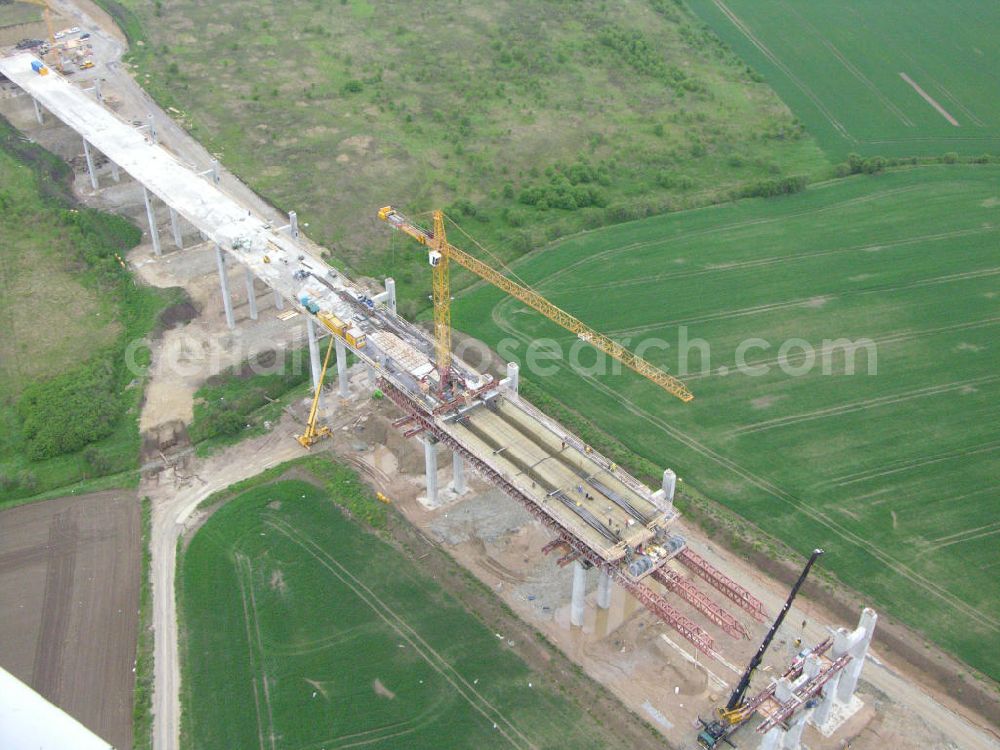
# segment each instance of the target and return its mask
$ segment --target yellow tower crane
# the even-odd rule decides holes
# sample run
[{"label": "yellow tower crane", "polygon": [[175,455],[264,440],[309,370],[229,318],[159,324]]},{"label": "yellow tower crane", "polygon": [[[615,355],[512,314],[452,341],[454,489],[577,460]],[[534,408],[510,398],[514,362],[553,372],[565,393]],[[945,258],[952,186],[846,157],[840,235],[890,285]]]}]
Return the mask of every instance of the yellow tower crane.
[{"label": "yellow tower crane", "polygon": [[424,229],[390,206],[379,209],[378,218],[429,248],[429,260],[433,270],[433,292],[437,366],[442,390],[446,387],[451,363],[451,339],[449,261],[452,260],[576,335],[580,339],[615,359],[683,401],[688,402],[695,398],[683,382],[663,371],[609,337],[594,330],[532,290],[514,281],[472,255],[448,243],[445,232],[443,211],[438,210],[433,213],[433,232]]},{"label": "yellow tower crane", "polygon": [[309,449],[322,438],[330,436],[332,432],[327,425],[317,427],[319,402],[323,384],[330,359],[335,343],[332,335],[323,363],[319,379],[315,391],[305,430],[302,435],[295,437],[304,448]]}]

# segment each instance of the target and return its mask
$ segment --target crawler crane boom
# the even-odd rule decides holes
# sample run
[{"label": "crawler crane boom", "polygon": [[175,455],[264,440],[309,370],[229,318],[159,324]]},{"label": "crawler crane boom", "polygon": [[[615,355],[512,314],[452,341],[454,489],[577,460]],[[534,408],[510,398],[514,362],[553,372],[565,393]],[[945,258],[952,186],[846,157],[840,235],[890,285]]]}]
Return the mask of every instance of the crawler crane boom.
[{"label": "crawler crane boom", "polygon": [[434,211],[434,232],[424,229],[389,205],[378,211],[378,218],[429,248],[429,258],[434,271],[435,324],[437,345],[437,363],[444,385],[450,362],[450,294],[448,288],[448,262],[452,260],[576,335],[581,340],[612,357],[686,403],[694,398],[683,382],[663,371],[607,336],[596,331],[532,290],[514,281],[484,262],[447,242],[444,231],[444,214],[440,211]]}]

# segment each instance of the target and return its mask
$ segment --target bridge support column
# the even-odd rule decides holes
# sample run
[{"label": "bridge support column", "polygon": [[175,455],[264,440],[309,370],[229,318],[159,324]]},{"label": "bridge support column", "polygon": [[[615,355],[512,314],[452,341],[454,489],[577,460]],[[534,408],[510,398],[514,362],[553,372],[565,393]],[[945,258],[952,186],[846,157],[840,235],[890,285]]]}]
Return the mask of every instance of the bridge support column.
[{"label": "bridge support column", "polygon": [[100,80],[99,76],[93,79],[93,88],[95,97],[98,102],[103,104],[104,100],[101,88]]},{"label": "bridge support column", "polygon": [[158,143],[158,134],[155,121],[153,114],[149,114],[147,118],[150,137],[151,143],[155,145]]},{"label": "bridge support column", "polygon": [[374,390],[377,384],[377,375],[376,371],[374,367],[368,364],[367,369],[368,383],[370,388]]},{"label": "bridge support column", "polygon": [[873,636],[877,618],[875,611],[866,607],[862,612],[858,627],[853,633],[859,635],[849,649],[853,659],[845,666],[837,687],[837,700],[843,703],[849,703],[854,695],[859,677],[864,665],[869,646]]},{"label": "bridge support column", "polygon": [[612,578],[603,572],[600,572],[598,577],[597,596],[597,606],[606,610],[610,608],[611,600],[611,596]]},{"label": "bridge support column", "polygon": [[335,336],[336,355],[337,363],[339,394],[342,399],[346,399],[350,397],[349,383],[347,369],[347,354],[346,347],[342,339]]},{"label": "bridge support column", "polygon": [[43,115],[43,111],[37,100],[32,97],[32,101],[34,106],[35,113],[38,124],[44,124]]},{"label": "bridge support column", "polygon": [[570,621],[572,626],[582,627],[584,618],[587,570],[578,559],[573,565],[573,584],[571,598],[571,602]]},{"label": "bridge support column", "polygon": [[245,278],[250,318],[253,320],[258,320],[258,311],[254,283],[254,275],[248,267],[245,271]]},{"label": "bridge support column", "polygon": [[810,713],[808,710],[803,710],[789,719],[790,725],[785,734],[782,744],[782,750],[800,750],[801,746],[801,738],[805,725]]},{"label": "bridge support column", "polygon": [[289,221],[289,233],[292,238],[297,239],[299,236],[299,228],[297,214],[295,211],[288,211]]},{"label": "bridge support column", "polygon": [[786,732],[779,726],[771,729],[763,737],[759,746],[759,750],[780,750]]},{"label": "bridge support column", "polygon": [[425,455],[425,466],[426,498],[427,506],[432,508],[437,506],[438,501],[437,472],[437,459],[436,440],[426,435],[423,440]]},{"label": "bridge support column", "polygon": [[120,182],[120,170],[118,166],[114,161],[110,161],[111,172],[113,180],[117,183]]},{"label": "bridge support column", "polygon": [[275,304],[275,308],[280,311],[284,309],[284,301],[282,295],[275,289],[274,296]]},{"label": "bridge support column", "polygon": [[507,370],[506,385],[509,391],[515,394],[518,394],[519,382],[519,367],[517,363],[512,362],[507,364]]},{"label": "bridge support column", "polygon": [[98,188],[98,182],[95,170],[92,156],[89,145],[86,139],[83,139],[83,148],[89,176],[92,187],[96,191]]},{"label": "bridge support column", "polygon": [[168,207],[173,237],[175,244],[179,249],[183,249],[183,239],[180,226],[178,214],[172,207]]},{"label": "bridge support column", "polygon": [[310,359],[310,364],[312,380],[312,388],[314,393],[319,384],[322,372],[322,367],[320,358],[319,345],[316,330],[316,326],[311,316],[306,318],[308,344]]},{"label": "bridge support column", "polygon": [[397,315],[397,309],[396,286],[393,278],[390,277],[385,279],[385,289],[387,296],[386,304],[389,310],[393,315]]},{"label": "bridge support column", "polygon": [[178,216],[176,211],[171,207],[169,207],[169,213],[173,237],[175,244],[179,249],[183,249],[183,239]]},{"label": "bridge support column", "polygon": [[215,246],[217,264],[220,280],[220,285],[227,325],[231,329],[235,329],[235,322],[229,288],[225,257],[221,247],[217,243]]},{"label": "bridge support column", "polygon": [[157,226],[154,208],[148,190],[143,185],[143,194],[149,227],[149,231],[155,255],[160,256],[162,255]]},{"label": "bridge support column", "polygon": [[465,472],[465,462],[463,456],[458,452],[453,452],[453,476],[451,488],[456,495],[464,495],[467,491]]}]

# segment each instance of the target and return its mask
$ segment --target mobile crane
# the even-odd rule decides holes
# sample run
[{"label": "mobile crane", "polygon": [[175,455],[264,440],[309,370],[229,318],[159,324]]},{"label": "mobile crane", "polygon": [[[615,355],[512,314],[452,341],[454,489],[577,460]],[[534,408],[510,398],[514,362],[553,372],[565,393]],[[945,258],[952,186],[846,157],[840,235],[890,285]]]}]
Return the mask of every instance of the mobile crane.
[{"label": "mobile crane", "polygon": [[317,427],[319,402],[323,384],[330,359],[335,343],[332,336],[323,362],[319,379],[317,383],[305,429],[302,435],[295,437],[304,448],[309,449],[322,438],[330,436],[332,432],[327,425]]},{"label": "mobile crane", "polygon": [[422,228],[391,206],[385,206],[378,211],[378,218],[427,247],[429,261],[432,268],[436,362],[439,376],[439,390],[443,394],[448,387],[451,367],[451,341],[449,264],[452,260],[576,335],[581,340],[619,361],[684,402],[691,401],[694,397],[685,384],[627,349],[609,337],[594,330],[529,288],[512,280],[486,263],[449,243],[446,238],[443,211],[433,211],[433,232]]},{"label": "mobile crane", "polygon": [[697,737],[698,745],[709,750],[715,748],[723,741],[735,748],[729,737],[749,719],[752,711],[746,711],[744,699],[752,677],[785,617],[813,565],[824,552],[822,549],[815,549],[791,591],[785,603],[742,676],[725,707],[718,709],[719,718],[710,722],[698,718],[704,727]]}]

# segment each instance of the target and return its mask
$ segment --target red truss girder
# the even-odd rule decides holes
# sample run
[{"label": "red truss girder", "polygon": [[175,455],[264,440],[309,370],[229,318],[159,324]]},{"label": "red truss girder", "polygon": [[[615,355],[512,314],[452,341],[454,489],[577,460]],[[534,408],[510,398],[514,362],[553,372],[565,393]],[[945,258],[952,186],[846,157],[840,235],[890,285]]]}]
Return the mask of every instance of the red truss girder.
[{"label": "red truss girder", "polygon": [[716,659],[714,641],[710,634],[670,606],[662,596],[641,584],[628,578],[618,567],[607,562],[571,532],[543,511],[529,498],[498,472],[476,456],[449,434],[438,427],[430,414],[417,405],[393,384],[383,377],[380,381],[379,387],[393,403],[406,412],[410,414],[441,442],[464,457],[485,478],[524,506],[526,510],[557,535],[569,546],[631,593],[651,612],[676,630],[702,652]]},{"label": "red truss girder", "polygon": [[564,567],[580,557],[580,553],[577,551],[572,549],[556,561],[557,566]]},{"label": "red truss girder", "polygon": [[709,562],[693,551],[689,547],[685,547],[675,558],[754,617],[758,622],[764,622],[768,619],[762,603],[745,589],[713,566]]},{"label": "red truss girder", "polygon": [[652,573],[652,577],[690,604],[709,620],[720,627],[730,636],[739,639],[750,637],[743,626],[734,616],[711,600],[707,595],[675,571],[664,568],[660,568]]},{"label": "red truss girder", "polygon": [[544,545],[541,550],[542,554],[547,556],[551,552],[557,548],[564,545],[563,539],[557,538]]},{"label": "red truss girder", "polygon": [[[743,704],[741,709],[743,716],[748,717],[766,700],[775,693],[776,682],[772,681],[770,685],[765,688],[750,700]],[[801,675],[805,659],[799,660],[797,656],[792,664],[785,672],[783,676],[793,681]],[[822,656],[832,645],[832,638],[828,638],[812,648],[807,655]]]},{"label": "red truss girder", "polygon": [[823,686],[839,672],[852,658],[850,654],[844,654],[827,668],[814,677],[797,690],[792,697],[780,705],[778,709],[762,722],[757,728],[757,733],[765,733],[776,726],[782,723],[790,716],[805,705],[809,699],[819,693]]}]

